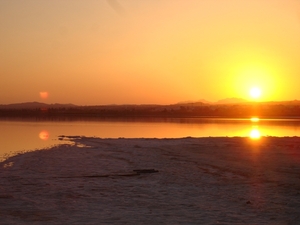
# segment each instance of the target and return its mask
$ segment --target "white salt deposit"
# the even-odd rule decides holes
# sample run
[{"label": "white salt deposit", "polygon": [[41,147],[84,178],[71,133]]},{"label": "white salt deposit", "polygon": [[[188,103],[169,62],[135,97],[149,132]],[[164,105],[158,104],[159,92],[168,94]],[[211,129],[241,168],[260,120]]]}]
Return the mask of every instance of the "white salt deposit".
[{"label": "white salt deposit", "polygon": [[13,156],[0,163],[0,224],[194,224],[300,224],[300,138],[281,138],[269,137],[253,140],[246,138],[193,138],[171,139],[106,139],[82,137],[62,137],[62,139],[72,139],[75,144],[58,146],[50,149],[30,152]]}]

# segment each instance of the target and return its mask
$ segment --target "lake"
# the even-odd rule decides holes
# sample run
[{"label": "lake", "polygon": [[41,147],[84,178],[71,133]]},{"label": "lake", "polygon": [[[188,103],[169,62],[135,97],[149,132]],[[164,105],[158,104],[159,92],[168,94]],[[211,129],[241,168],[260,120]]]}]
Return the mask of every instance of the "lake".
[{"label": "lake", "polygon": [[121,137],[128,138],[177,138],[190,136],[193,137],[222,137],[226,136],[231,137],[236,136],[249,137],[256,139],[262,136],[276,136],[280,137],[287,136],[300,136],[300,119],[260,119],[254,118],[250,119],[190,118],[154,119],[146,119],[106,120],[88,120],[84,121],[76,120],[72,121],[68,120],[15,120],[11,119],[7,120],[0,120],[0,140],[1,144],[0,157],[6,154],[14,154],[19,151],[24,151],[50,147],[54,145],[65,143],[58,140],[58,135],[69,135],[92,136],[104,138],[117,138]]}]

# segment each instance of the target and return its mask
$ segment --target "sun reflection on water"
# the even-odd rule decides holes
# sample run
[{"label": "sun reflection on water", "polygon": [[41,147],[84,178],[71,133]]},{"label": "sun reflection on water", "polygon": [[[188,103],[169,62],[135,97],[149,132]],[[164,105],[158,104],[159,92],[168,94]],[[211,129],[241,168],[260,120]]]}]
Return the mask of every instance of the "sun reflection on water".
[{"label": "sun reflection on water", "polygon": [[257,117],[253,117],[249,120],[251,120],[251,122],[259,122],[260,119]]},{"label": "sun reflection on water", "polygon": [[261,134],[258,128],[259,127],[254,126],[250,132],[250,134],[249,135],[251,139],[260,139],[261,138]]},{"label": "sun reflection on water", "polygon": [[[252,126],[252,128],[249,134],[249,137],[252,139],[256,140],[261,138],[261,133],[257,125],[256,126]],[[257,123],[261,120],[257,117],[253,117],[249,119],[251,120],[250,121],[253,123]]]},{"label": "sun reflection on water", "polygon": [[39,137],[40,139],[45,141],[49,139],[49,135],[50,136],[48,131],[44,130],[39,133]]}]

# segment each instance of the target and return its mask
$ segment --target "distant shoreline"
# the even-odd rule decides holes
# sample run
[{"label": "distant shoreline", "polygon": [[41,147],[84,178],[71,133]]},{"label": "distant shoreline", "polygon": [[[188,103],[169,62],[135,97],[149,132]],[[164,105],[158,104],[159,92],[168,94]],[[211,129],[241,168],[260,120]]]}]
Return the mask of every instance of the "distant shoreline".
[{"label": "distant shoreline", "polygon": [[0,121],[16,121],[20,120],[25,121],[107,121],[136,122],[168,122],[193,121],[204,121],[202,122],[209,121],[218,120],[223,122],[226,121],[251,121],[251,118],[257,118],[261,121],[274,121],[279,120],[296,121],[300,121],[300,116],[296,116],[264,117],[258,116],[260,117],[237,117],[231,116],[233,117],[215,116],[163,116],[165,117],[159,116],[102,116],[80,115],[57,115],[53,116],[53,115],[49,116],[43,115],[0,115]]},{"label": "distant shoreline", "polygon": [[134,118],[250,118],[255,117],[273,119],[296,119],[300,118],[300,104],[293,103],[287,104],[276,103],[272,104],[267,103],[239,104],[228,104],[214,105],[199,103],[180,104],[170,105],[117,105],[95,106],[89,106],[51,105],[36,103],[30,107],[27,104],[27,107],[20,105],[17,107],[0,105],[0,118],[26,118],[35,117],[41,119],[49,118],[49,119],[62,117],[74,119],[75,118],[85,118],[102,119],[119,118],[123,119]]}]

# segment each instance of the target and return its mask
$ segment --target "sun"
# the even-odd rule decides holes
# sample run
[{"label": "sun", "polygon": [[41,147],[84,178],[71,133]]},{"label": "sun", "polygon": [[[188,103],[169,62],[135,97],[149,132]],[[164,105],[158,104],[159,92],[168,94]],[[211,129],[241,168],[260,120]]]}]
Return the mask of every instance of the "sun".
[{"label": "sun", "polygon": [[249,93],[252,98],[257,99],[260,97],[261,97],[261,89],[258,87],[253,87],[251,88]]}]

